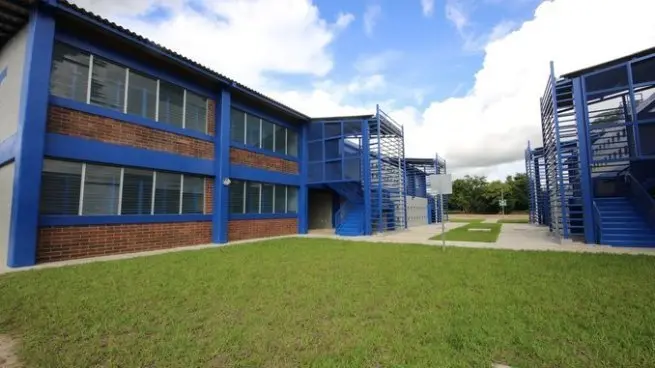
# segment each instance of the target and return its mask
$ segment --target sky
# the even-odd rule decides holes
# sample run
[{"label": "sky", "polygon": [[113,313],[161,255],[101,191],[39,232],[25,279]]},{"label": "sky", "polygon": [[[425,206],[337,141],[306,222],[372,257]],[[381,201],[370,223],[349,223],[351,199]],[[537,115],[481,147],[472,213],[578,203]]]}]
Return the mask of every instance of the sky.
[{"label": "sky", "polygon": [[411,157],[434,157],[437,153],[448,161],[448,169],[456,177],[467,175],[484,175],[494,180],[525,170],[523,156],[528,140],[535,146],[541,146],[539,101],[547,82],[550,60],[559,75],[655,46],[655,1],[645,0],[74,0],[80,5],[273,98],[309,116],[321,116],[374,113],[376,104],[405,127],[406,156]]}]

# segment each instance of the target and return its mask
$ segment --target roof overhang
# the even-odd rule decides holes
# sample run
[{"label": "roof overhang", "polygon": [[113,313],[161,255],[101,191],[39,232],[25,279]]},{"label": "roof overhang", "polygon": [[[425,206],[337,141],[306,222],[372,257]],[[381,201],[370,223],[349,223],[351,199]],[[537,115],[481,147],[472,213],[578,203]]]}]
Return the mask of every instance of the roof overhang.
[{"label": "roof overhang", "polygon": [[28,22],[30,9],[36,0],[0,0],[0,49],[2,49],[8,41],[18,33]]}]

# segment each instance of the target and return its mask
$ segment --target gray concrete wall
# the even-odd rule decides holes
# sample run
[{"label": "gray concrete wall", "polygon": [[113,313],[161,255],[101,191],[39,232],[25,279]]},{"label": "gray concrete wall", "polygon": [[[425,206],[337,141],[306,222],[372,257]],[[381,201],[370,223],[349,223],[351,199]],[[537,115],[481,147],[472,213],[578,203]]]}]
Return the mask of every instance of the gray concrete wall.
[{"label": "gray concrete wall", "polygon": [[0,272],[7,268],[7,259],[9,235],[9,229],[12,203],[14,174],[14,164],[13,162],[0,167]]},{"label": "gray concrete wall", "polygon": [[[0,50],[0,142],[12,135],[16,132],[18,125],[21,94],[23,82],[23,73],[25,60],[27,37],[28,33],[26,28],[24,28]],[[43,81],[44,84],[50,81]]]},{"label": "gray concrete wall", "polygon": [[309,190],[309,199],[308,203],[309,207],[309,229],[332,229],[332,206],[333,196],[332,192],[327,191]]}]

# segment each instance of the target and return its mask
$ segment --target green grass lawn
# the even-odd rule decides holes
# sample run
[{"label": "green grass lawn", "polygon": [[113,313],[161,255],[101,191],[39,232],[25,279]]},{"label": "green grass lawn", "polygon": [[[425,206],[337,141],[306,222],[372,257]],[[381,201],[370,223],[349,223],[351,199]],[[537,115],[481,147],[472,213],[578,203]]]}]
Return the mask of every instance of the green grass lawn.
[{"label": "green grass lawn", "polygon": [[[451,241],[487,242],[490,243],[496,242],[501,230],[502,224],[496,223],[481,223],[475,222],[449,230],[445,234],[445,239]],[[441,234],[431,237],[431,240],[441,240]],[[469,231],[469,229],[491,229],[487,232],[483,231]]]},{"label": "green grass lawn", "polygon": [[529,223],[529,219],[527,218],[510,218],[508,219],[500,219],[496,222],[500,223],[517,224],[527,224]]},{"label": "green grass lawn", "polygon": [[476,223],[483,222],[484,220],[484,218],[473,219],[463,218],[449,218],[447,222],[462,223]]},{"label": "green grass lawn", "polygon": [[543,252],[524,252],[367,243],[313,239],[286,239],[259,243],[12,274],[0,276],[0,333],[9,334],[20,341],[19,355],[27,367],[489,367],[492,361],[519,367],[655,367],[655,257]]}]

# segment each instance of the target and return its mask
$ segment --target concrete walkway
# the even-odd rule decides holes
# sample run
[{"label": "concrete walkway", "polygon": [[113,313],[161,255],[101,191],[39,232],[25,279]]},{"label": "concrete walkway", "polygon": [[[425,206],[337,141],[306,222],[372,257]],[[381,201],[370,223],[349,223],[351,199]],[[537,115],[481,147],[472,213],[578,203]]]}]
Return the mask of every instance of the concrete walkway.
[{"label": "concrete walkway", "polygon": [[[623,254],[634,254],[655,255],[655,248],[637,248],[590,245],[568,241],[561,243],[557,242],[549,233],[548,228],[527,224],[503,224],[501,232],[496,243],[446,241],[446,246],[452,246],[474,248],[539,251],[552,251]],[[345,240],[393,243],[406,243],[442,246],[441,240],[430,240],[430,238],[441,233],[441,223],[414,227],[404,230],[377,235],[357,237],[341,237],[333,234],[321,233],[309,233],[307,237],[329,238]],[[466,223],[446,223],[446,231],[466,225]]]}]

